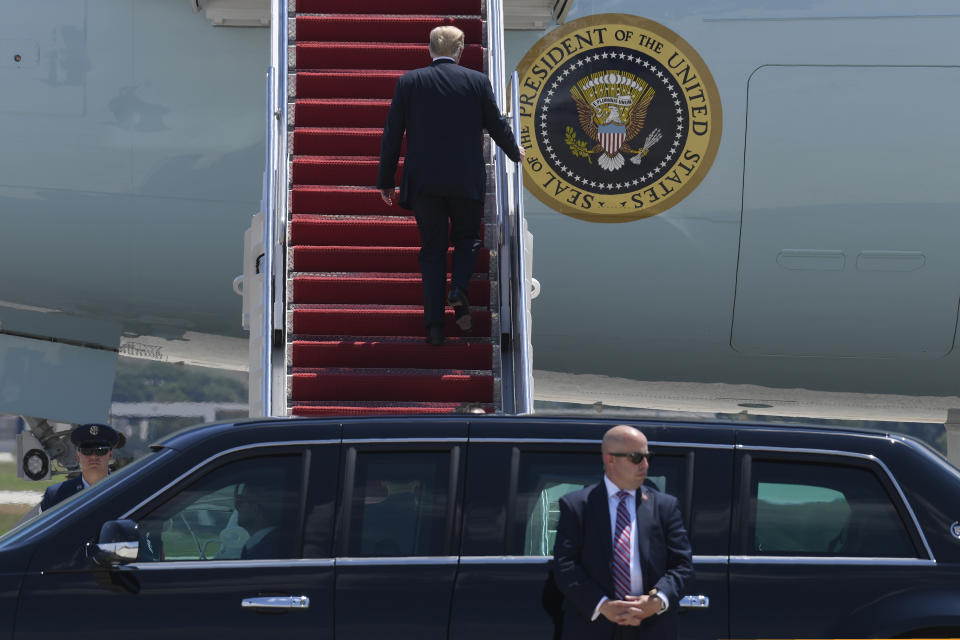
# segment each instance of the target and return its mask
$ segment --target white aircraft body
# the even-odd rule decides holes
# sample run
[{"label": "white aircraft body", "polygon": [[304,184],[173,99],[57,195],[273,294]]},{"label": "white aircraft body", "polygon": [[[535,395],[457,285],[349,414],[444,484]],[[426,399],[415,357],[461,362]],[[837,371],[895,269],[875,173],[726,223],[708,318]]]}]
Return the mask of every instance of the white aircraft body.
[{"label": "white aircraft body", "polygon": [[29,2],[0,1],[0,137],[0,240],[0,411],[72,422],[106,420],[118,352],[135,356],[238,367],[245,365],[244,333],[240,326],[240,299],[232,290],[232,281],[241,271],[242,234],[260,205],[265,149],[265,76],[269,63],[269,29],[216,27],[185,0],[48,0]]},{"label": "white aircraft body", "polygon": [[[528,195],[525,208],[535,240],[534,275],[543,287],[533,306],[534,361],[542,399],[591,403],[615,386],[626,405],[643,406],[652,383],[763,386],[767,399],[794,390],[939,397],[946,407],[957,401],[960,364],[957,342],[960,254],[951,246],[960,233],[956,101],[960,91],[960,14],[952,2],[928,0],[911,3],[789,0],[774,3],[692,0],[570,0],[555,9],[564,22],[613,12],[644,18],[670,29],[695,49],[713,76],[722,106],[722,135],[710,171],[682,201],[650,218],[603,225],[566,216]],[[0,0],[0,130],[4,143],[0,149],[0,411],[69,422],[106,419],[117,354],[240,368],[248,357],[232,280],[242,271],[242,235],[260,206],[265,154],[265,76],[269,63],[269,29],[212,26],[209,8],[178,0]],[[506,33],[506,68],[512,69],[536,42],[558,26],[532,21]]]}]

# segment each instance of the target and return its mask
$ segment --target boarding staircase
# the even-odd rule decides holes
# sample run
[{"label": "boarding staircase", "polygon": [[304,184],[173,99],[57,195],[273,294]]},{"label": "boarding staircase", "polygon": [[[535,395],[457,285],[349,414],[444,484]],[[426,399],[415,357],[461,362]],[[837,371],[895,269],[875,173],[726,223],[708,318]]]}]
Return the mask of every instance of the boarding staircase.
[{"label": "boarding staircase", "polygon": [[525,413],[532,410],[529,334],[529,254],[522,245],[530,240],[523,223],[518,174],[491,142],[486,143],[489,173],[484,242],[470,290],[474,330],[467,335],[459,331],[448,307],[445,344],[439,347],[425,344],[416,222],[408,210],[384,204],[375,186],[382,130],[396,81],[405,71],[430,64],[427,42],[430,29],[442,24],[454,24],[467,35],[461,65],[490,73],[499,100],[505,95],[502,56],[501,6],[490,0],[273,0],[273,62],[268,80],[268,152],[262,210],[247,235],[244,282],[244,315],[251,332],[250,415],[295,415],[299,416],[479,412]]}]

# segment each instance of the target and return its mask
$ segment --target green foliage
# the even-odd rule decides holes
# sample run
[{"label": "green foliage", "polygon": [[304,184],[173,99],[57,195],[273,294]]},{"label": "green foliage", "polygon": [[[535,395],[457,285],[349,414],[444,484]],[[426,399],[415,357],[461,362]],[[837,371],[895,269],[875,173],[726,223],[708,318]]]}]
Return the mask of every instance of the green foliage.
[{"label": "green foliage", "polygon": [[592,165],[591,155],[587,147],[587,143],[577,138],[575,130],[572,126],[566,126],[566,132],[565,141],[571,152],[576,157],[585,157]]},{"label": "green foliage", "polygon": [[244,374],[167,363],[121,358],[118,362],[117,373],[113,393],[113,402],[203,402],[208,401],[245,403],[247,399],[247,387]]},{"label": "green foliage", "polygon": [[27,505],[3,505],[4,509],[0,509],[0,535],[7,532],[15,526],[23,516],[31,507]]},{"label": "green foliage", "polygon": [[16,462],[0,462],[0,490],[9,491],[39,491],[41,492],[51,485],[66,479],[65,475],[55,475],[50,481],[40,481],[38,482],[17,478]]}]

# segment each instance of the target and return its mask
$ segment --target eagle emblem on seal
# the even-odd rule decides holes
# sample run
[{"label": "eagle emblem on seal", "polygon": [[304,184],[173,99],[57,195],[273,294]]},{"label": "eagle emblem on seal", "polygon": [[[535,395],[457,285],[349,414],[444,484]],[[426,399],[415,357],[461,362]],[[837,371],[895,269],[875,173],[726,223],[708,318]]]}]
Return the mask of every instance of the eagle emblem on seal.
[{"label": "eagle emblem on seal", "polygon": [[629,146],[643,129],[649,107],[656,93],[644,80],[629,72],[620,70],[605,70],[590,74],[579,80],[569,91],[576,105],[580,127],[595,144],[592,148],[586,148],[586,144],[577,140],[571,126],[567,132],[567,143],[574,155],[588,158],[599,153],[598,165],[611,173],[625,166],[624,152],[631,154],[630,162],[638,166],[643,158],[662,137],[661,130],[655,129],[647,135],[641,148],[634,148]]}]

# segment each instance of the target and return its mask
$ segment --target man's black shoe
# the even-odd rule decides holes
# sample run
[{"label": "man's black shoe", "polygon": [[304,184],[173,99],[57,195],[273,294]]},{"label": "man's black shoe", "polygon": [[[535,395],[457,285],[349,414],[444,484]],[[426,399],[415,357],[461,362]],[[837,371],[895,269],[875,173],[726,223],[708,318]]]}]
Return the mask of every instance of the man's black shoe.
[{"label": "man's black shoe", "polygon": [[456,325],[464,332],[470,332],[472,329],[472,319],[469,302],[467,296],[456,287],[451,287],[448,297],[448,304],[453,307]]},{"label": "man's black shoe", "polygon": [[430,345],[438,346],[444,344],[444,335],[442,325],[432,325],[428,327],[426,341]]}]

